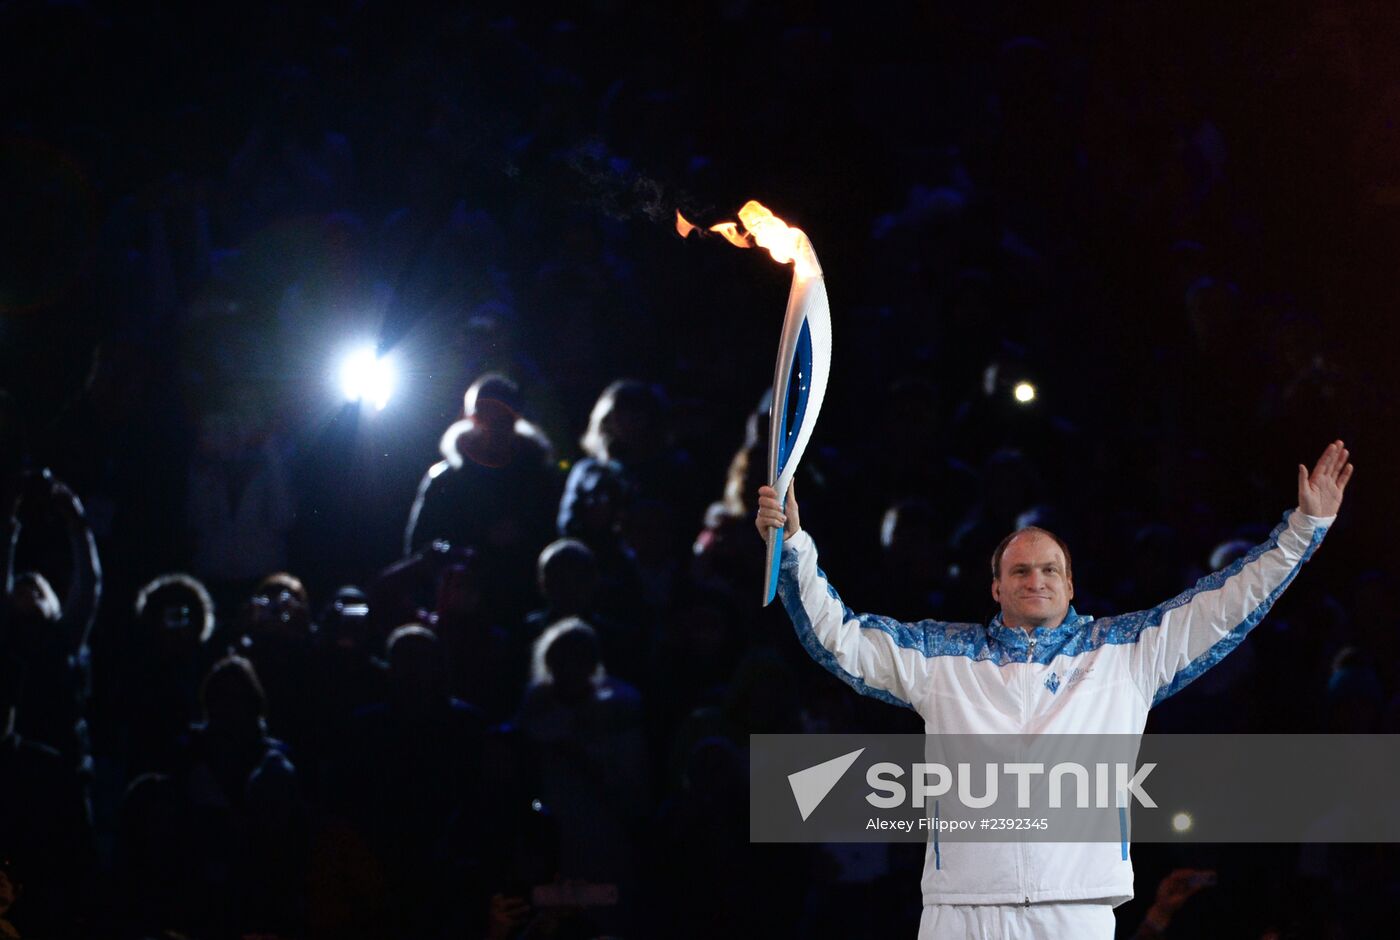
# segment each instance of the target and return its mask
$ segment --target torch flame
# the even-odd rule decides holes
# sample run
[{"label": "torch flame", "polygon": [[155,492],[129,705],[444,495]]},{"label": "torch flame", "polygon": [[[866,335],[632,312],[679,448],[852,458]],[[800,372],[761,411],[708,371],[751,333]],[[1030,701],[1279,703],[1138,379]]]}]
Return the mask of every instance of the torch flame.
[{"label": "torch flame", "polygon": [[820,276],[821,270],[805,232],[790,226],[757,201],[749,200],[738,212],[740,220],[755,243],[768,250],[773,258],[780,263],[795,263],[798,276],[805,277]]},{"label": "torch flame", "polygon": [[710,227],[710,231],[720,234],[731,244],[740,248],[750,248],[751,244],[746,236],[739,233],[737,223],[733,222],[723,222]]},{"label": "torch flame", "polygon": [[[822,272],[809,239],[801,230],[790,226],[757,201],[749,200],[739,210],[739,223],[728,221],[709,226],[709,231],[717,233],[735,247],[749,248],[755,245],[768,250],[773,259],[782,264],[794,263],[796,276],[803,279],[821,276]],[[676,211],[676,229],[683,238],[698,228]]]}]

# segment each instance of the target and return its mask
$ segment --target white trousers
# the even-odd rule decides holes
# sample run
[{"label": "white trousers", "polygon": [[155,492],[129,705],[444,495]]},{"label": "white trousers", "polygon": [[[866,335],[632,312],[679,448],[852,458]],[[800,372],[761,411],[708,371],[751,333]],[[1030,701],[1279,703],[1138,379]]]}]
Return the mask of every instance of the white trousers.
[{"label": "white trousers", "polygon": [[1114,940],[1115,919],[1111,903],[1090,901],[1010,905],[926,905],[922,912],[918,940]]}]

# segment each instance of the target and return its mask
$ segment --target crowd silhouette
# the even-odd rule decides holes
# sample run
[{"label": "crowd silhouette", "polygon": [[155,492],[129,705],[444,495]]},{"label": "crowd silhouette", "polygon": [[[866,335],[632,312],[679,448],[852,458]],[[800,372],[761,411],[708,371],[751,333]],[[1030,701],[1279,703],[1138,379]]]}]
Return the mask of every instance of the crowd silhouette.
[{"label": "crowd silhouette", "polygon": [[[854,695],[807,659],[780,609],[760,607],[763,547],[751,528],[758,484],[766,481],[767,387],[787,274],[753,254],[674,235],[674,211],[708,222],[755,195],[808,230],[829,272],[835,325],[833,388],[800,475],[804,507],[852,606],[906,618],[988,618],[987,557],[1012,527],[1045,525],[1074,546],[1078,610],[1097,614],[1158,604],[1260,540],[1290,502],[1291,470],[1318,440],[1342,437],[1381,467],[1396,447],[1366,430],[1394,407],[1380,349],[1360,329],[1377,283],[1339,247],[1357,205],[1370,206],[1368,244],[1384,245],[1390,165],[1369,155],[1392,136],[1376,94],[1332,114],[1325,93],[1365,90],[1385,59],[1364,37],[1396,28],[1371,6],[1343,3],[1261,32],[1198,4],[1182,15],[1094,3],[1068,17],[940,4],[861,17],[835,4],[712,3],[693,14],[615,2],[521,13],[505,3],[406,12],[377,3],[252,4],[184,13],[98,3],[0,3],[0,37],[15,105],[0,119],[0,185],[9,224],[0,239],[0,483],[5,591],[0,637],[0,936],[152,938],[884,937],[917,932],[919,846],[750,845],[746,756],[752,732],[920,731],[918,717]],[[1394,495],[1362,491],[1311,572],[1226,662],[1153,713],[1150,731],[1400,732],[1400,632],[1387,597]],[[1394,846],[1137,846],[1137,899],[1118,911],[1122,936],[1381,936],[1400,877]],[[397,357],[403,388],[384,409],[341,402],[329,382],[341,344],[359,339]],[[1278,161],[1272,131],[1298,108],[1317,131]],[[1220,51],[1247,34],[1253,59]]]}]

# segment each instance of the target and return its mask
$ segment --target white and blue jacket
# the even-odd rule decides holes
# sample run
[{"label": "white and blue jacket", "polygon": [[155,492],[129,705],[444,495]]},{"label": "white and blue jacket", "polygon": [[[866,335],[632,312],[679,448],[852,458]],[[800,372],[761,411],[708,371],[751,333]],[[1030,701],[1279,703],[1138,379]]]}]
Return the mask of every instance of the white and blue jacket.
[{"label": "white and blue jacket", "polygon": [[[929,734],[1141,734],[1150,708],[1189,683],[1233,650],[1261,619],[1318,546],[1334,517],[1316,518],[1295,510],[1258,546],[1224,570],[1209,575],[1181,595],[1146,611],[1097,619],[1070,610],[1060,626],[1027,631],[1003,625],[1000,614],[987,625],[926,620],[911,624],[847,609],[818,565],[816,546],[804,529],[784,543],[778,592],[808,653],[858,692],[917,710]],[[924,904],[998,904],[1103,899],[1116,905],[1132,897],[1133,875],[1126,845],[1095,843],[979,843],[943,841],[942,847],[928,846],[922,884]]]}]

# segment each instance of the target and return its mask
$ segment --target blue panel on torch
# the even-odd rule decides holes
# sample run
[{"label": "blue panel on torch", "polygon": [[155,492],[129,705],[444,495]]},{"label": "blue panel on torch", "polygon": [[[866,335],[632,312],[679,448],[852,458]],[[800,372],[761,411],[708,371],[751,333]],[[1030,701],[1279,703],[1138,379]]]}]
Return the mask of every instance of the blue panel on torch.
[{"label": "blue panel on torch", "polygon": [[[789,387],[779,410],[778,449],[778,466],[775,474],[780,476],[786,466],[802,425],[810,394],[813,354],[810,324],[804,319],[794,353],[793,367],[790,373]],[[771,603],[776,594],[784,537],[783,529],[775,529],[772,566],[768,574],[765,604]],[[794,409],[794,419],[790,427],[787,420],[788,411],[787,398],[792,393],[794,381],[796,385],[796,403]]]},{"label": "blue panel on torch", "polygon": [[780,448],[778,473],[782,472],[785,468],[803,421],[810,394],[810,377],[812,372],[813,354],[810,324],[804,319],[794,353],[794,362],[791,374],[796,381],[796,403],[794,409],[794,419],[790,427],[787,423],[787,407],[782,410],[779,434]]}]

